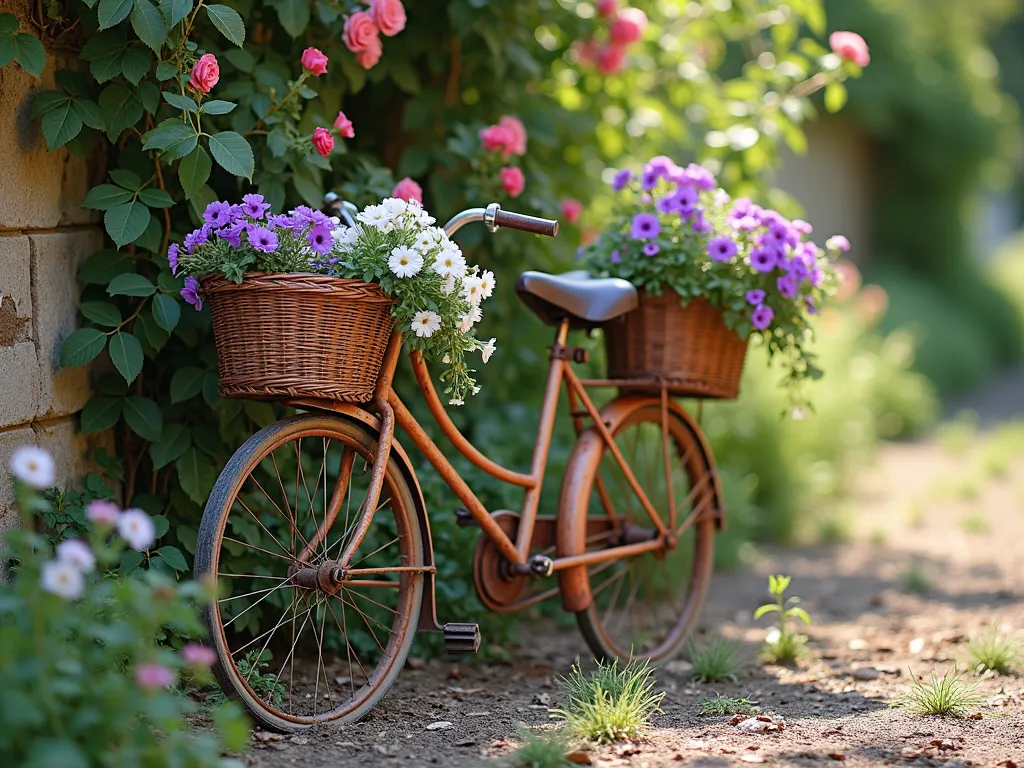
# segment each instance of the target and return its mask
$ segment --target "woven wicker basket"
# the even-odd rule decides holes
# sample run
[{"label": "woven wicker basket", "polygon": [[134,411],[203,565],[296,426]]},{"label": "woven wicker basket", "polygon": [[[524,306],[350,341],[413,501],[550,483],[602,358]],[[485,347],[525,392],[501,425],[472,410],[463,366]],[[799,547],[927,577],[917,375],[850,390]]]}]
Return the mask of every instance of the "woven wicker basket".
[{"label": "woven wicker basket", "polygon": [[252,273],[237,285],[220,276],[208,276],[201,279],[201,290],[211,308],[214,335],[219,357],[219,393],[225,397],[272,399],[311,397],[361,403],[371,400],[383,358],[392,331],[391,302],[378,285],[356,280],[309,274],[270,274]]},{"label": "woven wicker basket", "polygon": [[[676,292],[666,291],[660,296],[652,296],[641,290],[639,308],[604,326],[609,379],[651,379],[667,381],[671,394],[682,397],[737,398],[748,343],[724,325],[720,310],[699,297],[683,308]],[[627,386],[624,390],[641,390],[646,388]]]}]

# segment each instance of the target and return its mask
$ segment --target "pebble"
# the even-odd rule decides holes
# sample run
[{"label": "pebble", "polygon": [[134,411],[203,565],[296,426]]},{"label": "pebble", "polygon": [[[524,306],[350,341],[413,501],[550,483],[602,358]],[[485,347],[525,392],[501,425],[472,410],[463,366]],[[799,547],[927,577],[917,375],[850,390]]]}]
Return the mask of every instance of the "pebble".
[{"label": "pebble", "polygon": [[924,649],[925,641],[923,637],[916,637],[908,644],[908,649],[911,654],[919,654]]},{"label": "pebble", "polygon": [[685,675],[691,673],[693,669],[692,663],[681,660],[675,660],[666,664],[664,668],[669,674],[678,675]]},{"label": "pebble", "polygon": [[437,721],[427,725],[425,729],[431,731],[447,729],[453,727],[452,723],[448,721]]},{"label": "pebble", "polygon": [[872,667],[863,667],[852,670],[852,672],[854,679],[866,681],[878,679],[881,675],[880,671]]},{"label": "pebble", "polygon": [[424,659],[416,657],[409,657],[407,660],[406,665],[409,669],[413,670],[417,670],[422,669],[427,665]]},{"label": "pebble", "polygon": [[869,645],[867,641],[861,638],[855,638],[850,640],[847,647],[851,650],[862,651],[869,649]]}]

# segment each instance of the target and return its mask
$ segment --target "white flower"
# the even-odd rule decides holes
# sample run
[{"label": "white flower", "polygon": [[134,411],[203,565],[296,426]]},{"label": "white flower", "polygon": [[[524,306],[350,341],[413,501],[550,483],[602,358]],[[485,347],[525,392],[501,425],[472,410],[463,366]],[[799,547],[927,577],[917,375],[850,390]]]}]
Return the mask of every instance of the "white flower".
[{"label": "white flower", "polygon": [[475,306],[479,305],[483,298],[481,283],[481,279],[476,276],[464,278],[463,283],[463,291],[465,299],[470,302],[471,305]]},{"label": "white flower", "polygon": [[442,276],[446,277],[453,276],[460,279],[466,272],[466,263],[464,258],[458,250],[454,251],[443,250],[438,256],[432,266],[433,270]]},{"label": "white flower", "polygon": [[425,229],[420,231],[415,240],[413,247],[420,252],[425,254],[432,250],[437,245],[428,229]]},{"label": "white flower", "polygon": [[59,561],[50,561],[43,565],[41,575],[41,585],[43,589],[66,599],[75,599],[81,596],[84,590],[84,579],[81,571],[69,562]]},{"label": "white flower", "polygon": [[13,453],[11,459],[11,470],[18,479],[31,486],[39,489],[46,488],[53,485],[55,477],[54,461],[51,455],[43,449],[35,446],[19,446]]},{"label": "white flower", "polygon": [[731,200],[730,195],[725,190],[718,188],[715,193],[713,200],[716,206],[726,206]]},{"label": "white flower", "polygon": [[462,399],[458,398],[454,398],[449,401],[449,405],[457,406],[461,406],[464,405],[464,401]]},{"label": "white flower", "polygon": [[447,295],[449,295],[454,292],[456,285],[456,279],[454,275],[449,275],[445,283],[442,287],[443,292]]},{"label": "white flower", "polygon": [[472,389],[472,394],[474,395],[478,394],[481,390],[481,386],[473,386]]},{"label": "white flower", "polygon": [[488,362],[490,358],[496,350],[496,338],[492,338],[480,347],[482,359],[484,363]]},{"label": "white flower", "polygon": [[356,216],[357,220],[365,224],[376,228],[382,231],[390,231],[393,227],[393,215],[381,205],[368,206]]},{"label": "white flower", "polygon": [[425,231],[429,233],[435,243],[443,244],[449,242],[448,237],[443,228],[437,227],[428,227]]},{"label": "white flower", "polygon": [[56,551],[57,558],[60,562],[70,564],[82,573],[91,572],[95,566],[95,557],[87,544],[77,539],[70,539],[62,542],[57,546]]},{"label": "white flower", "polygon": [[462,333],[466,333],[472,328],[474,324],[482,319],[482,311],[479,306],[473,306],[467,314],[463,315],[460,329]]},{"label": "white flower", "polygon": [[346,250],[355,245],[359,236],[359,230],[355,227],[350,227],[344,226],[333,230],[332,235],[335,245]]},{"label": "white flower", "polygon": [[429,337],[441,327],[441,316],[432,311],[426,310],[417,313],[413,318],[412,323],[412,327],[417,337]]},{"label": "white flower", "polygon": [[388,198],[383,200],[380,206],[382,208],[390,214],[392,218],[396,218],[407,211],[410,206],[405,200],[398,198]]},{"label": "white flower", "polygon": [[493,294],[495,283],[495,277],[493,272],[489,270],[485,270],[482,274],[479,279],[481,295],[484,299],[488,298]]},{"label": "white flower", "polygon": [[150,517],[143,511],[139,509],[127,509],[119,517],[117,525],[119,534],[132,548],[138,551],[146,551],[154,541],[155,537],[154,525]]},{"label": "white flower", "polygon": [[398,246],[392,250],[388,263],[390,268],[393,273],[400,277],[407,278],[414,276],[420,271],[423,265],[423,258],[421,254],[411,248],[404,246]]}]

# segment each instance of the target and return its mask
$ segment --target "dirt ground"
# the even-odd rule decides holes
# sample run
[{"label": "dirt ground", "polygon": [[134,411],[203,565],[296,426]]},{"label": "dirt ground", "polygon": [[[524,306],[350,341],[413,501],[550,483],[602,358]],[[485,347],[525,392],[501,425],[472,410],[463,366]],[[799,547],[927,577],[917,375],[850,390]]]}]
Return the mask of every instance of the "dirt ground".
[{"label": "dirt ground", "polygon": [[[851,506],[851,541],[831,547],[763,550],[750,570],[715,575],[699,632],[715,631],[743,641],[749,661],[736,684],[697,685],[679,662],[657,671],[658,684],[667,694],[649,737],[637,743],[590,749],[585,759],[598,766],[696,766],[712,768],[747,765],[872,767],[885,765],[1008,768],[1024,764],[1024,677],[985,677],[977,683],[985,698],[978,720],[917,716],[888,705],[909,687],[909,674],[943,673],[964,657],[963,639],[994,623],[1024,634],[1024,459],[1018,458],[1004,475],[976,485],[964,478],[975,457],[951,455],[936,444],[886,445],[876,465],[864,473]],[[577,653],[587,659],[587,650],[574,624],[523,627],[511,664],[449,660],[413,661],[385,701],[362,722],[286,737],[258,732],[245,761],[259,768],[299,765],[309,768],[379,765],[467,767],[506,764],[520,727],[552,728],[548,707],[559,703],[552,679],[568,672]],[[801,596],[815,623],[808,630],[812,656],[794,670],[763,665],[755,657],[769,619],[752,622],[751,611],[765,600],[768,573],[792,574],[791,592]],[[744,734],[725,717],[699,717],[697,701],[716,692],[749,697],[786,722],[783,731],[767,734]],[[917,593],[907,588],[908,575],[926,590]]]}]

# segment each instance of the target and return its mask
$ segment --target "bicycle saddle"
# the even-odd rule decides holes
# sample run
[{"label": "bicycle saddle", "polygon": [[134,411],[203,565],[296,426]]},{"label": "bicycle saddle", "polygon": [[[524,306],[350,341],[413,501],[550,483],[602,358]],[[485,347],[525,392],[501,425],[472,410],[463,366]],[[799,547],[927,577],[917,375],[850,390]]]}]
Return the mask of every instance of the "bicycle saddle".
[{"label": "bicycle saddle", "polygon": [[603,324],[638,307],[637,291],[632,284],[620,278],[593,278],[585,271],[580,270],[557,275],[534,271],[528,271],[521,274],[516,285],[516,291],[521,300],[548,325],[557,325],[568,316],[572,328],[590,328]]}]

